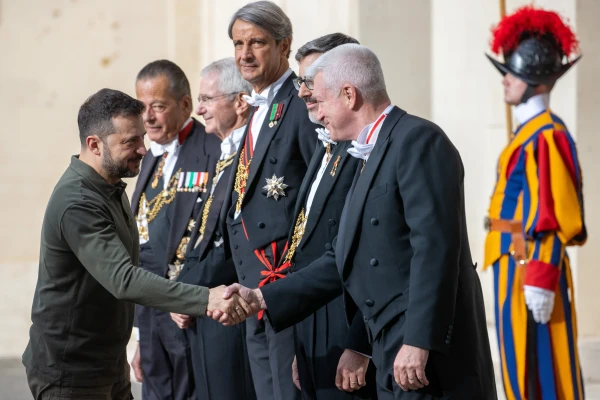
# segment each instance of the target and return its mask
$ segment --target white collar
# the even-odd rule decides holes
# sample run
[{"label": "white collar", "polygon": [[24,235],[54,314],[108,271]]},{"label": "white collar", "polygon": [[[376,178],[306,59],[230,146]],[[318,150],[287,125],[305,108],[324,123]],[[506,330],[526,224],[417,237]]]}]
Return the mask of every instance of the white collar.
[{"label": "white collar", "polygon": [[267,98],[268,104],[271,104],[274,98],[281,87],[285,81],[293,72],[291,68],[284,72],[280,78],[270,85],[264,89],[260,93],[256,93],[254,89],[251,95],[254,99],[257,95]]},{"label": "white collar", "polygon": [[[179,142],[179,132],[178,135],[170,142],[164,145],[151,141],[150,146],[151,151],[154,157],[162,156],[166,151],[169,154],[174,154],[177,150],[183,144]],[[184,130],[189,124],[193,122],[193,119],[190,117],[184,124],[180,132]]]},{"label": "white collar", "polygon": [[222,158],[229,156],[234,153],[238,150],[246,129],[246,125],[245,125],[232,131],[229,136],[225,138],[222,142],[220,146],[222,155]]},{"label": "white collar", "polygon": [[539,94],[532,97],[525,103],[520,104],[515,107],[515,117],[519,124],[523,124],[535,116],[548,109],[549,107],[549,93],[542,93],[544,94]]},{"label": "white collar", "polygon": [[[361,144],[366,144],[366,140],[369,132],[374,123],[383,115],[386,114],[386,115],[390,113],[394,106],[391,103],[378,117],[375,121],[369,124],[363,128],[363,129],[356,140],[356,143]],[[381,128],[381,124],[378,128],[378,131],[374,133],[375,139],[374,137],[370,144],[374,144],[376,139],[378,135],[378,132]]]}]

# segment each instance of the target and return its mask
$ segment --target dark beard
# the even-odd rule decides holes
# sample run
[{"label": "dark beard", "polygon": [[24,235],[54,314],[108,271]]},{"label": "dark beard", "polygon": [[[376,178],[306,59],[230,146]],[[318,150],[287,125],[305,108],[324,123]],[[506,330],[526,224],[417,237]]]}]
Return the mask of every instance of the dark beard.
[{"label": "dark beard", "polygon": [[130,170],[127,165],[123,166],[116,163],[112,157],[109,147],[105,144],[104,148],[105,152],[103,153],[102,160],[102,168],[106,171],[109,176],[121,178],[126,178],[135,177],[137,174],[137,172]]}]

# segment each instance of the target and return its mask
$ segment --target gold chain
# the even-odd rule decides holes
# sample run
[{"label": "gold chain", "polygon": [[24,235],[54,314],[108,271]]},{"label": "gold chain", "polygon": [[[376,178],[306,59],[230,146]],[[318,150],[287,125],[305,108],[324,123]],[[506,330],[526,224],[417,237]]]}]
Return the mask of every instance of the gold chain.
[{"label": "gold chain", "polygon": [[171,203],[175,198],[177,191],[177,186],[178,176],[181,170],[180,168],[171,178],[168,185],[167,184],[167,189],[163,190],[154,198],[148,202],[144,192],[142,193],[139,204],[139,210],[142,211],[145,202],[148,210],[146,214],[146,218],[148,223],[155,219],[158,214],[163,206]]},{"label": "gold chain", "polygon": [[213,194],[219,178],[220,173],[233,163],[234,158],[236,153],[235,153],[222,160],[217,163],[215,174],[211,186],[210,195],[205,204],[202,213],[201,222],[199,230],[200,235],[198,240],[202,240],[206,227],[208,217],[213,200]]},{"label": "gold chain", "polygon": [[240,213],[246,185],[249,174],[249,169],[252,159],[248,160],[248,165],[244,166],[242,161],[244,154],[243,148],[240,154],[239,163],[237,168],[235,180],[234,189],[238,194],[238,199],[236,205],[236,214]]},{"label": "gold chain", "polygon": [[291,262],[293,258],[295,251],[297,247],[300,243],[305,232],[305,228],[307,220],[304,208],[302,208],[298,217],[295,224],[294,231],[292,238],[292,243],[291,243],[284,259],[284,263],[287,262]]}]

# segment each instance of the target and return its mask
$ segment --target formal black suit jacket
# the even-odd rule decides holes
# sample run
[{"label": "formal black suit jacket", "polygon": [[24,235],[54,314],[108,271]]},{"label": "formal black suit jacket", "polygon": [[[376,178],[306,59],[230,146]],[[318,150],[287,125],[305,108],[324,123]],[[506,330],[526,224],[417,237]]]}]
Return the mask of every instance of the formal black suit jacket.
[{"label": "formal black suit jacket", "polygon": [[303,318],[339,294],[343,290],[361,310],[373,340],[377,341],[383,329],[402,318],[403,343],[427,349],[439,354],[447,374],[460,374],[479,377],[480,382],[495,387],[480,283],[471,258],[466,226],[463,185],[464,171],[459,154],[442,130],[433,123],[411,115],[395,106],[385,120],[374,148],[362,173],[358,170],[344,207],[335,252],[329,252],[308,267],[289,277],[262,288],[272,325],[279,331]]},{"label": "formal black suit jacket", "polygon": [[[296,76],[293,72],[284,82],[272,102],[283,104],[283,115],[276,125],[269,127],[269,114],[265,119],[259,134],[252,159],[245,194],[242,205],[241,218],[232,221],[238,196],[234,189],[235,176],[240,158],[236,157],[230,177],[227,191],[231,194],[223,206],[221,221],[227,221],[228,216],[232,227],[240,225],[242,218],[252,249],[261,249],[272,243],[286,238],[291,225],[297,198],[303,179],[317,143],[316,125],[309,121],[305,102],[299,97],[292,81]],[[266,184],[266,178],[284,177],[284,183],[288,185],[284,196],[276,200],[272,197],[267,197],[263,188]],[[228,238],[232,246],[234,240],[246,240],[243,234]],[[253,284],[260,278],[258,274],[249,281]],[[245,142],[250,123],[241,142]],[[222,231],[228,231],[225,226]]]},{"label": "formal black suit jacket", "polygon": [[[168,264],[172,262],[179,244],[187,229],[190,219],[197,215],[208,195],[208,192],[177,192],[175,199],[169,208],[167,215],[169,222],[169,239],[167,243],[153,243],[151,237],[152,249],[156,259],[155,273],[165,277],[168,270]],[[221,153],[220,148],[220,139],[214,135],[208,135],[205,131],[204,126],[197,121],[193,120],[194,126],[180,149],[177,161],[173,171],[173,175],[179,168],[184,172],[191,172],[209,171],[209,181],[212,180],[216,164]],[[160,157],[155,157],[148,149],[148,154],[143,159],[140,173],[131,201],[133,214],[137,215],[140,197],[152,174]]]},{"label": "formal black suit jacket", "polygon": [[224,225],[220,220],[221,210],[226,199],[230,194],[227,190],[229,177],[233,170],[231,165],[224,170],[215,189],[211,206],[208,216],[203,238],[196,249],[194,246],[199,236],[199,228],[204,206],[197,214],[197,225],[191,236],[183,268],[177,279],[180,282],[209,287],[213,287],[221,285],[229,285],[238,281],[235,268],[232,262],[228,243],[222,229]]},{"label": "formal black suit jacket", "polygon": [[[346,198],[359,164],[359,160],[351,156],[347,151],[352,142],[342,142],[332,147],[331,159],[327,166],[313,200],[302,240],[296,250],[291,269],[292,274],[306,267],[325,253],[333,249],[334,240],[338,233],[340,219]],[[305,207],[312,184],[320,168],[323,157],[326,151],[323,145],[319,142],[305,176],[298,196],[292,225],[288,237],[288,243],[292,243],[295,223],[301,211]],[[370,354],[370,349],[362,317],[359,317],[347,340],[346,347],[364,354]],[[356,306],[350,306],[348,310],[352,317],[356,310]]]}]

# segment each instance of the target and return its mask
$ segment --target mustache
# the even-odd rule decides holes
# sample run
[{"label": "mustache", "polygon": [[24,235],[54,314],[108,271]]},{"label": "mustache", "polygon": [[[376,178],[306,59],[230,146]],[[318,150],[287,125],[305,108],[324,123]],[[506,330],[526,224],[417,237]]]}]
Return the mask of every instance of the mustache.
[{"label": "mustache", "polygon": [[315,98],[311,97],[306,97],[308,98],[303,98],[303,99],[307,104],[310,103],[317,103],[317,100]]}]

